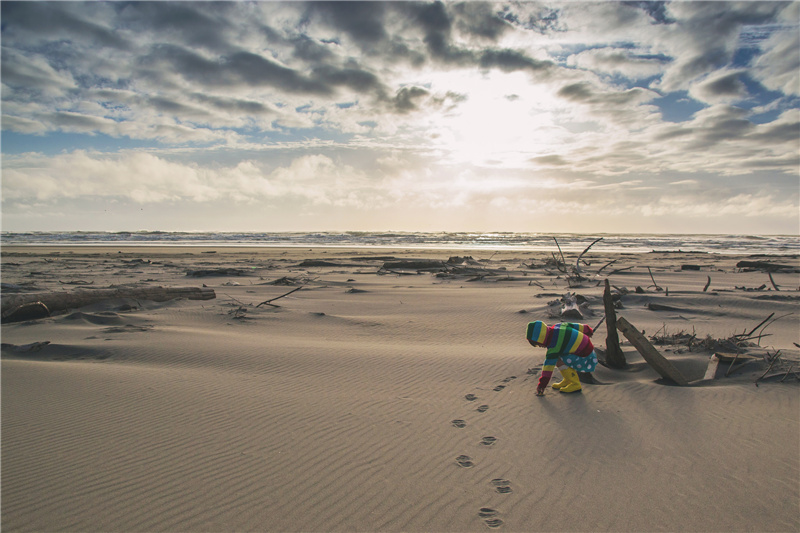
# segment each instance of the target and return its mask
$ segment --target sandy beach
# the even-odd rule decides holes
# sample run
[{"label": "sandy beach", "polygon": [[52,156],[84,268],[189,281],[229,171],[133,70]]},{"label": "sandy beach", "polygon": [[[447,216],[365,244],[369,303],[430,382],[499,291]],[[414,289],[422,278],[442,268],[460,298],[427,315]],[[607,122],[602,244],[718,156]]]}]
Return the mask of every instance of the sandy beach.
[{"label": "sandy beach", "polygon": [[[215,297],[208,300],[116,298],[52,312],[50,317],[2,324],[2,531],[219,531],[800,531],[800,257],[757,257],[676,252],[609,255],[598,245],[583,255],[582,280],[568,279],[549,252],[317,248],[85,247],[3,247],[2,256],[3,300],[18,295],[151,287],[212,289]],[[580,295],[582,322],[594,327],[604,316],[602,293],[607,278],[620,304],[616,312],[638,328],[690,383],[680,387],[663,378],[621,334],[627,366],[620,370],[599,366],[581,393],[534,395],[545,351],[531,347],[524,338],[528,321],[560,322],[565,294]],[[709,362],[716,353],[739,355],[708,376]],[[774,270],[736,267],[741,261],[775,263],[792,267]],[[607,328],[603,322],[592,337],[596,348],[605,349]],[[567,274],[576,266],[577,253],[566,256]],[[441,268],[418,268],[439,260]]]}]

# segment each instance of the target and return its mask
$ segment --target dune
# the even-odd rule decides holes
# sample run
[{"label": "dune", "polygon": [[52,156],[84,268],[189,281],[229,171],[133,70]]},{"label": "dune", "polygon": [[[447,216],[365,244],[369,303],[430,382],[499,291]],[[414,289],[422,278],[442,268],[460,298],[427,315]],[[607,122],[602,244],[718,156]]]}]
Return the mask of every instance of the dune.
[{"label": "dune", "polygon": [[[797,257],[774,258],[795,267],[775,272],[735,267],[748,257],[685,253],[607,254],[598,246],[585,255],[584,280],[567,280],[543,253],[428,250],[291,248],[3,247],[2,254],[3,295],[116,287],[196,287],[214,290],[216,299],[155,301],[129,298],[109,299],[40,319],[2,324],[2,530],[16,531],[800,531],[800,380],[798,321],[800,306],[800,262]],[[528,321],[558,322],[559,301],[567,292],[583,296],[582,321],[594,327],[603,317],[602,282],[607,276],[621,300],[618,314],[634,324],[689,379],[682,388],[660,376],[623,337],[624,370],[599,366],[581,393],[534,395],[545,352],[524,341]],[[711,357],[771,316],[749,340],[738,343],[743,363],[720,363],[712,379],[706,376]],[[601,323],[592,340],[599,349],[605,347],[606,328]],[[446,268],[416,269],[439,261]],[[447,263],[456,254],[473,260]]]}]

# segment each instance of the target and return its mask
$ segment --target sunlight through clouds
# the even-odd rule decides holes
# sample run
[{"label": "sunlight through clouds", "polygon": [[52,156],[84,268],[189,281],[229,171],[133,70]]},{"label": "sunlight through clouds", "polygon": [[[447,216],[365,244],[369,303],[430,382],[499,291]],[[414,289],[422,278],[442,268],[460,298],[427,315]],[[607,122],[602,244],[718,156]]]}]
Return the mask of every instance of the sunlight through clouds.
[{"label": "sunlight through clouds", "polygon": [[[84,229],[99,220],[79,213],[108,212],[104,202],[170,208],[157,219],[164,230],[189,230],[195,213],[219,206],[217,223],[227,229],[269,230],[276,219],[287,229],[323,229],[334,219],[354,230],[408,229],[437,231],[446,222],[451,230],[559,231],[608,230],[628,226],[671,233],[679,223],[695,231],[750,231],[796,233],[800,224],[800,30],[798,2],[304,2],[167,2],[107,3],[71,2],[6,2],[2,4],[2,221],[6,230],[51,229],[31,205],[73,209],[68,229]],[[113,209],[98,229],[131,230],[132,218],[114,219]]]}]

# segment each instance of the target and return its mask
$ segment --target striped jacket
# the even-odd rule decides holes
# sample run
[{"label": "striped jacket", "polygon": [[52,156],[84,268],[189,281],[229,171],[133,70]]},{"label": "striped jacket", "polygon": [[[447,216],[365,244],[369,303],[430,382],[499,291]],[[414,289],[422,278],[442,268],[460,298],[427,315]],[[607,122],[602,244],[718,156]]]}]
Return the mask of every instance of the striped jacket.
[{"label": "striped jacket", "polygon": [[576,355],[580,357],[589,357],[593,352],[594,348],[590,338],[594,332],[589,325],[573,323],[562,323],[550,326],[541,321],[536,321],[528,324],[526,337],[532,345],[541,345],[547,348],[546,356],[540,377],[539,384],[540,389],[546,387],[550,380],[557,361],[561,357],[567,355]]}]

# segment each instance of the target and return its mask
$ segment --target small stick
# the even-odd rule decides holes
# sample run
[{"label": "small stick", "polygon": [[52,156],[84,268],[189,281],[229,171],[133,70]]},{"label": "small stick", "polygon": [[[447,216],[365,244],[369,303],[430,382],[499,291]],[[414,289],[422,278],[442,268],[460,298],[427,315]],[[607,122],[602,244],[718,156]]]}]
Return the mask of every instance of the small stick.
[{"label": "small stick", "polygon": [[585,248],[583,252],[579,255],[577,260],[576,263],[576,271],[580,276],[580,261],[584,254],[595,244],[601,240],[603,240],[603,238],[601,237],[592,242],[592,243]]},{"label": "small stick", "polygon": [[768,374],[774,364],[780,356],[781,355],[780,350],[777,351],[766,371],[760,377],[756,379],[755,383],[756,383],[765,376]]},{"label": "small stick", "polygon": [[732,369],[738,358],[739,353],[736,353],[734,358],[725,374],[726,378],[729,375]]},{"label": "small stick", "polygon": [[618,259],[614,259],[606,264],[598,270],[597,274],[598,274],[607,267],[616,262],[617,260]]},{"label": "small stick", "polygon": [[744,334],[734,335],[734,337],[748,337],[751,335],[758,329],[773,317],[775,313],[773,312],[765,319],[754,328],[748,333]]},{"label": "small stick", "polygon": [[271,303],[272,302],[276,300],[284,297],[294,292],[302,289],[304,287],[298,287],[282,295],[260,303],[255,307],[259,307],[262,305],[266,304],[275,307],[280,307],[276,305]]},{"label": "small stick", "polygon": [[768,275],[771,282],[773,286],[776,291],[780,291],[780,290],[776,284],[772,276],[772,272],[770,271],[768,271]]},{"label": "small stick", "polygon": [[609,273],[608,276],[624,271],[629,270],[634,268],[634,266],[629,266],[631,267],[627,267],[619,269],[618,269]]},{"label": "small stick", "polygon": [[648,271],[650,275],[652,282],[653,280],[653,285],[656,289],[657,290],[662,290],[661,287],[659,287],[654,278],[651,270],[649,266],[647,266]]},{"label": "small stick", "polygon": [[708,279],[708,280],[703,290],[703,292],[706,292],[709,287],[711,283],[711,278],[709,274]]},{"label": "small stick", "polygon": [[595,331],[602,325],[606,318],[605,314],[598,323],[594,326],[593,331]]},{"label": "small stick", "polygon": [[566,262],[559,244],[555,236],[553,236],[555,242],[561,255],[562,263],[564,266],[564,270],[562,271],[560,267],[559,269],[560,271],[564,272],[566,272]]},{"label": "small stick", "polygon": [[781,383],[788,377],[789,373],[792,373],[792,370],[794,365],[790,365],[790,367],[786,374],[785,375],[780,381]]}]

